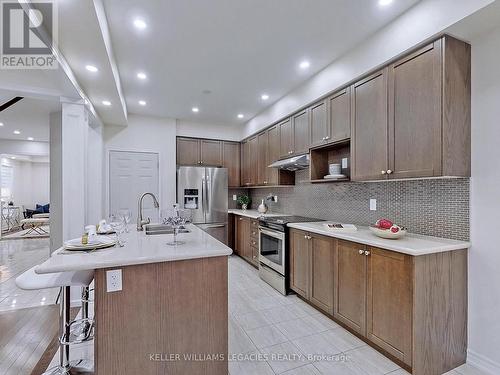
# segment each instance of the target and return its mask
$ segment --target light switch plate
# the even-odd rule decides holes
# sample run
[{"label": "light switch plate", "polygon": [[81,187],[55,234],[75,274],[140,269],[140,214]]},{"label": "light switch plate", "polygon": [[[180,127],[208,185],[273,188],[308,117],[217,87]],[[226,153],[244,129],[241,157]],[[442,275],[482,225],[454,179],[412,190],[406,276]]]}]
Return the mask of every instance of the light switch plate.
[{"label": "light switch plate", "polygon": [[372,211],[376,211],[377,209],[377,200],[375,199],[370,199],[369,202],[370,206],[370,210]]},{"label": "light switch plate", "polygon": [[233,195],[232,197],[233,201],[236,201],[237,199],[237,195]]},{"label": "light switch plate", "polygon": [[276,204],[278,201],[278,197],[279,196],[275,195],[273,200]]},{"label": "light switch plate", "polygon": [[341,163],[341,165],[342,163],[341,168],[344,169],[348,168],[348,158],[342,158]]},{"label": "light switch plate", "polygon": [[122,289],[122,270],[120,269],[115,269],[117,270],[112,270],[106,271],[106,284],[107,292],[112,292],[121,291]]}]

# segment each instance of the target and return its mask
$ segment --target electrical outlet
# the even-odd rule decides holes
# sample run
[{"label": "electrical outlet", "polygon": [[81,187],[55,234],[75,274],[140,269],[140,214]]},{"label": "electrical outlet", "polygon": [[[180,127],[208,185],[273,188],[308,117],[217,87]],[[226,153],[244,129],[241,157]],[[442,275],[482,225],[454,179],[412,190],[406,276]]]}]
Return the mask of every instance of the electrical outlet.
[{"label": "electrical outlet", "polygon": [[370,210],[372,211],[376,211],[377,209],[377,200],[375,199],[371,199],[369,200]]},{"label": "electrical outlet", "polygon": [[341,163],[341,168],[344,169],[348,168],[348,158],[342,158]]},{"label": "electrical outlet", "polygon": [[273,196],[273,200],[276,204],[278,201],[278,196],[276,195]]},{"label": "electrical outlet", "polygon": [[122,289],[122,270],[120,269],[115,269],[117,270],[112,270],[106,271],[106,282],[107,292],[112,292],[121,291]]},{"label": "electrical outlet", "polygon": [[237,201],[237,195],[233,195],[232,197],[233,201]]}]

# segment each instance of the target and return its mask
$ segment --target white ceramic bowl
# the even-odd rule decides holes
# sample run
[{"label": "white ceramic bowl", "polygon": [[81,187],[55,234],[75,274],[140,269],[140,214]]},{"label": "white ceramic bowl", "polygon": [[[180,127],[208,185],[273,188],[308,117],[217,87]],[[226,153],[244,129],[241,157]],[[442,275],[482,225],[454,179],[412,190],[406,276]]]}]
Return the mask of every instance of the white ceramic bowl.
[{"label": "white ceramic bowl", "polygon": [[377,227],[373,226],[368,227],[376,236],[387,239],[398,239],[403,237],[406,235],[407,231],[406,229],[400,229],[400,231],[396,233],[394,233],[389,229],[381,229]]}]

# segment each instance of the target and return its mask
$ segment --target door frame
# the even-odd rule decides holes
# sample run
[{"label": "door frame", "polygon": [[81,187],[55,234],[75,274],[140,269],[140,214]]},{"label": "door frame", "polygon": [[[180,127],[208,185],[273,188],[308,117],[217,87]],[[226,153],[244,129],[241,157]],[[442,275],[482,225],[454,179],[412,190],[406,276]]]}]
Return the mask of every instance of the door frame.
[{"label": "door frame", "polygon": [[153,151],[142,151],[135,150],[116,148],[106,150],[107,157],[107,161],[105,164],[105,183],[106,187],[105,196],[106,201],[104,206],[105,212],[104,211],[105,219],[109,217],[111,210],[110,188],[111,180],[110,168],[111,156],[111,152],[124,152],[142,154],[153,154],[157,155],[158,163],[157,162],[158,178],[158,198],[160,205],[160,210],[162,209],[161,188],[162,188],[161,179],[161,166],[160,153]]}]

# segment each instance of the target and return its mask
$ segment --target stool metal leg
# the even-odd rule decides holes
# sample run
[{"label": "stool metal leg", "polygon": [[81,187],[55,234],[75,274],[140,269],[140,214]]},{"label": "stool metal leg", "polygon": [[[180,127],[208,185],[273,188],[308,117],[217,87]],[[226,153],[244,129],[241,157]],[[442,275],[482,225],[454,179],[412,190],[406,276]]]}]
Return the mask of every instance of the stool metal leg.
[{"label": "stool metal leg", "polygon": [[93,339],[93,320],[89,318],[89,305],[90,289],[87,285],[86,287],[82,287],[82,295],[81,299],[82,305],[81,319],[76,320],[71,323],[71,338],[69,341],[75,342],[79,342],[88,341]]},{"label": "stool metal leg", "polygon": [[70,335],[70,286],[61,287],[60,308],[60,333],[61,333],[59,349],[60,353],[60,361],[59,366],[49,369],[41,375],[92,375],[94,374],[92,361],[86,360],[69,361],[69,354],[70,346],[67,342],[67,339]]}]

